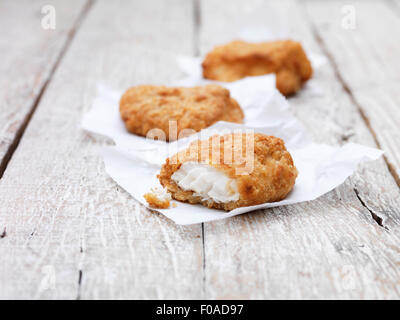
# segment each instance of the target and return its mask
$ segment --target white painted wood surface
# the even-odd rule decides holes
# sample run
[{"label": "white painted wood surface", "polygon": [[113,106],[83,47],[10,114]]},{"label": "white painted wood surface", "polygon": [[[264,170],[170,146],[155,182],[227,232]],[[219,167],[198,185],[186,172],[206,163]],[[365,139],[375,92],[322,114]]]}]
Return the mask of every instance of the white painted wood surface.
[{"label": "white painted wood surface", "polygon": [[[400,6],[398,1],[353,1],[349,3],[345,1],[332,1],[326,4],[315,1],[309,1],[306,6],[309,18],[325,46],[331,55],[344,82],[372,129],[380,146],[385,150],[385,157],[400,188],[400,96],[399,92],[400,74],[400,63],[399,59],[400,51],[399,43],[400,35]],[[349,5],[354,12],[354,29],[347,24]]]},{"label": "white painted wood surface", "polygon": [[[197,298],[203,290],[201,225],[183,228],[156,213],[145,210],[105,174],[99,150],[106,141],[89,135],[80,129],[80,118],[90,108],[98,81],[117,88],[124,88],[135,83],[168,81],[180,75],[174,59],[178,53],[192,54],[192,3],[187,1],[158,2],[96,1],[88,14],[47,89],[0,183],[0,227],[6,227],[7,235],[0,242],[0,256],[8,258],[0,260],[0,298],[83,298]],[[54,286],[45,286],[48,274],[54,271],[56,282]]]},{"label": "white painted wood surface", "polygon": [[[367,164],[351,179],[334,191],[313,202],[254,213],[248,215],[205,225],[206,295],[215,298],[236,297],[251,298],[397,298],[400,292],[400,271],[396,264],[400,261],[399,251],[399,217],[400,193],[383,160],[373,164]],[[301,6],[292,1],[275,3],[231,1],[229,7],[222,1],[202,1],[201,52],[206,52],[215,45],[230,40],[241,26],[262,26],[272,29],[277,25],[289,33],[291,37],[300,41],[311,51],[322,53],[302,12]],[[333,144],[341,144],[348,140],[374,146],[374,141],[359,113],[333,72],[329,65],[316,72],[312,85],[321,91],[324,95],[314,95],[307,89],[290,100],[294,112],[304,123],[317,141]],[[358,190],[359,196],[380,215],[387,214],[393,217],[388,231],[374,222],[369,211],[358,199],[354,189]],[[382,194],[382,187],[387,189],[388,194]]]},{"label": "white painted wood surface", "polygon": [[[84,132],[78,127],[82,114],[90,107],[98,81],[119,89],[139,83],[166,83],[182,76],[173,60],[178,53],[191,54],[198,50],[203,53],[216,44],[231,40],[239,27],[252,25],[272,28],[276,32],[283,27],[310,50],[328,56],[328,64],[317,72],[310,85],[323,94],[317,94],[309,88],[289,100],[293,110],[317,141],[337,145],[350,141],[376,146],[374,137],[359,110],[369,110],[362,101],[371,99],[366,93],[374,90],[358,89],[361,76],[342,74],[359,72],[353,50],[342,53],[325,43],[326,38],[335,43],[347,37],[330,40],[336,33],[324,30],[324,22],[329,16],[319,13],[327,3],[286,1],[219,1],[204,0],[142,1],[115,1],[97,0],[89,9],[44,93],[30,122],[0,181],[0,236],[5,227],[6,233],[0,242],[0,271],[0,298],[78,299],[181,298],[243,298],[268,299],[306,298],[377,299],[400,298],[400,211],[400,190],[384,159],[366,164],[339,188],[312,202],[257,212],[207,224],[184,227],[177,226],[164,217],[143,208],[105,174],[99,150],[107,141]],[[385,112],[367,113],[376,138],[391,160],[398,147],[386,150],[395,137],[391,123],[385,128]],[[382,85],[387,100],[396,105],[395,94]],[[371,40],[357,35],[361,47],[371,46]],[[380,62],[371,54],[365,59],[371,67]],[[386,22],[375,19],[372,24],[383,31]],[[385,45],[387,40],[377,36],[372,45]],[[332,61],[339,65],[336,56],[346,68],[334,70]],[[379,5],[379,10],[388,15],[386,4]],[[350,93],[341,79],[354,86]],[[322,44],[318,36],[320,32],[325,32]],[[380,100],[372,101],[381,107]],[[200,13],[200,26],[196,21]]]},{"label": "white painted wood surface", "polygon": [[7,153],[15,147],[15,143],[18,139],[28,118],[51,75],[54,68],[65,50],[70,37],[79,23],[80,16],[88,2],[76,0],[66,2],[61,0],[51,1],[52,6],[56,9],[56,29],[43,29],[41,23],[44,16],[41,11],[43,6],[48,5],[48,1],[17,0],[19,1],[0,1],[0,28],[1,32],[0,41],[0,167],[0,177],[9,157]]}]

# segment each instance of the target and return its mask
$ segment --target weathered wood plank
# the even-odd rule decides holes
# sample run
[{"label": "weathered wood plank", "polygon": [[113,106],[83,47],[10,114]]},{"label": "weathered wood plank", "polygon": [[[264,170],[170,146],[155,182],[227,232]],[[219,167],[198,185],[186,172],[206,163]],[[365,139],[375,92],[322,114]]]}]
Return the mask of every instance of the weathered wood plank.
[{"label": "weathered wood plank", "polygon": [[[383,160],[361,166],[358,172],[342,186],[317,200],[307,203],[257,212],[227,220],[205,224],[205,236],[206,297],[211,298],[400,298],[399,243],[399,191]],[[265,2],[257,1],[231,1],[228,7],[224,1],[203,1],[202,3],[202,26],[200,38],[200,49],[203,54],[215,45],[232,39],[235,34],[235,26],[259,26],[276,28],[277,24],[285,27],[292,37],[301,41],[311,51],[322,53],[302,12],[301,6],[294,1]],[[313,135],[316,141],[337,145],[350,141],[375,146],[374,140],[353,102],[338,80],[332,67],[328,65],[316,73],[314,83],[323,91],[323,95],[311,95],[306,90],[290,100],[293,110]],[[388,230],[377,224],[369,210],[381,215],[385,213],[392,218],[385,221]],[[356,193],[364,202],[359,201]]]},{"label": "weathered wood plank", "polygon": [[[398,57],[400,53],[400,46],[398,40],[400,36],[400,9],[397,2],[381,1],[352,1],[351,4],[341,1],[331,1],[326,4],[310,1],[306,6],[308,15],[314,26],[316,32],[329,53],[342,77],[342,80],[360,109],[374,133],[377,141],[384,151],[388,164],[395,179],[400,188],[400,137],[399,126],[400,122],[398,84],[400,80],[400,63]],[[352,18],[355,22],[353,27],[350,23]]]},{"label": "weathered wood plank", "polygon": [[[96,1],[82,25],[47,89],[0,183],[0,229],[6,228],[7,235],[0,240],[0,256],[8,259],[0,259],[0,298],[105,298],[201,298],[203,290],[203,276],[201,226],[180,227],[162,216],[144,209],[105,174],[99,148],[107,141],[83,132],[79,126],[82,115],[89,109],[95,94],[97,82],[102,82],[116,88],[123,88],[136,83],[156,82],[160,83],[177,78],[180,74],[174,60],[177,53],[193,54],[193,37],[192,2],[183,0],[163,1],[103,1]],[[45,285],[46,274],[54,272],[56,282],[53,287]]]},{"label": "weathered wood plank", "polygon": [[[205,225],[205,275],[203,271],[201,226],[178,227],[162,217],[136,206],[136,202],[106,177],[98,150],[106,141],[83,133],[79,128],[79,120],[93,99],[96,82],[101,81],[119,88],[142,82],[164,82],[179,76],[173,61],[175,53],[193,53],[192,3],[186,1],[129,3],[123,0],[117,3],[102,0],[96,3],[58,69],[0,183],[0,231],[6,227],[7,235],[0,239],[0,255],[8,259],[0,259],[0,298],[221,298],[226,297],[266,298],[399,298],[398,212],[399,192],[383,161],[366,165],[346,184],[317,201],[245,215]],[[329,66],[316,75],[316,82],[326,94],[322,96],[308,96],[306,91],[291,100],[294,111],[318,141],[337,145],[349,140],[374,146],[374,140],[352,101],[336,78],[333,69]],[[257,1],[231,3],[206,1],[202,6],[201,48],[204,53],[213,45],[230,39],[231,21],[244,25],[287,20],[293,36],[305,43],[315,52],[320,50],[296,3],[288,2],[268,4]],[[384,223],[388,230],[376,224],[369,209],[381,215],[385,210],[389,218]],[[55,286],[45,284],[54,272]],[[359,201],[355,189],[367,208]]]},{"label": "weathered wood plank", "polygon": [[76,0],[68,2],[57,0],[50,2],[55,10],[55,29],[44,29],[41,22],[47,12],[40,12],[44,6],[49,4],[48,1],[24,1],[1,1],[0,6],[0,28],[1,32],[0,41],[0,147],[0,178],[25,126],[45,86],[64,51],[87,5],[87,1]]}]

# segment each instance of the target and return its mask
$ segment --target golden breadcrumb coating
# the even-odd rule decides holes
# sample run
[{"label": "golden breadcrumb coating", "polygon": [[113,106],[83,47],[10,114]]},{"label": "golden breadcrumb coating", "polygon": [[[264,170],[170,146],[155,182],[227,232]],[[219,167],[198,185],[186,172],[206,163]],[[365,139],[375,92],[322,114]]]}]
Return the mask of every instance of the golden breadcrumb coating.
[{"label": "golden breadcrumb coating", "polygon": [[168,199],[161,199],[157,194],[150,192],[143,195],[143,196],[149,205],[149,206],[154,208],[165,209],[169,208],[170,204],[170,200]]},{"label": "golden breadcrumb coating", "polygon": [[[168,158],[162,167],[158,178],[162,186],[166,187],[174,199],[195,204],[200,203],[205,206],[229,211],[239,207],[248,206],[283,200],[293,188],[298,173],[290,154],[286,149],[283,141],[279,138],[262,134],[240,134],[217,135],[203,141],[197,140],[191,143],[189,147]],[[204,200],[199,196],[195,196],[193,191],[181,189],[170,177],[178,170],[184,162],[201,162],[222,171],[230,178],[236,180],[239,194],[239,200],[225,203],[218,203],[212,200]],[[231,163],[226,164],[225,150],[232,152]],[[254,168],[246,174],[238,174],[238,170],[250,167]],[[250,153],[247,149],[254,156],[252,161],[245,155]],[[254,144],[246,144],[249,138],[253,138]],[[211,143],[219,138],[219,144]],[[234,153],[242,156],[235,158]],[[216,153],[220,157],[215,157]],[[250,161],[253,165],[249,166]]]},{"label": "golden breadcrumb coating", "polygon": [[[243,122],[244,115],[242,110],[236,100],[230,97],[230,91],[218,85],[210,85],[187,88],[183,87],[172,87],[145,85],[141,85],[130,88],[125,92],[120,101],[120,113],[123,120],[128,131],[138,135],[145,136],[153,129],[161,129],[165,134],[165,140],[171,141],[198,131],[208,127],[218,121],[225,121],[239,123]],[[169,121],[176,120],[176,130],[170,129]],[[163,140],[162,136],[157,138]],[[193,132],[188,132],[189,128]]]},{"label": "golden breadcrumb coating", "polygon": [[305,81],[311,78],[312,74],[312,67],[300,43],[289,40],[258,43],[250,43],[242,41],[234,41],[224,45],[215,47],[206,57],[202,64],[203,70],[203,78],[222,81],[234,81],[247,76],[257,76],[272,73],[276,73],[276,87],[282,94],[287,95],[293,94],[299,90]]}]

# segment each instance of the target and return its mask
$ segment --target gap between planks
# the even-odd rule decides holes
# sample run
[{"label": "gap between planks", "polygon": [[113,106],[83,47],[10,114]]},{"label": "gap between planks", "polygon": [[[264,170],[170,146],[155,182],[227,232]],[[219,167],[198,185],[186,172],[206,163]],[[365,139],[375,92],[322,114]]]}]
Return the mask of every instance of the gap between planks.
[{"label": "gap between planks", "polygon": [[[340,72],[336,62],[333,56],[327,47],[319,32],[317,30],[306,10],[302,8],[303,14],[305,16],[312,33],[315,39],[319,46],[331,65],[334,71],[335,76],[348,96],[350,100],[356,108],[365,124],[369,132],[370,132],[375,143],[378,148],[381,149],[381,146],[376,134],[370,123],[369,119],[365,113],[361,104],[358,102],[349,86]],[[367,206],[365,202],[362,199],[357,189],[353,188],[354,191],[358,200],[359,200],[361,205],[367,209],[370,212],[371,216],[376,223],[387,230],[389,230],[383,223],[383,218],[381,217]],[[393,166],[385,155],[383,153],[383,158],[387,166],[389,172],[393,178],[399,188],[400,188],[400,178]]]},{"label": "gap between planks", "polygon": [[357,188],[353,188],[354,191],[357,197],[360,202],[370,213],[372,217],[379,225],[387,230],[389,230],[389,228],[383,224],[383,219],[380,217],[373,211],[369,208],[368,207],[362,199]]},{"label": "gap between planks", "polygon": [[[322,38],[316,29],[315,26],[311,25],[311,29],[314,36],[317,42],[331,64],[334,70],[336,77],[341,84],[344,90],[349,97],[350,101],[355,105],[358,111],[366,126],[370,132],[373,138],[375,143],[380,150],[381,146],[376,134],[370,123],[369,119],[365,113],[362,106],[356,99],[349,86],[344,79],[340,72],[336,62],[332,55],[329,51]],[[394,166],[390,162],[384,154],[383,157],[388,168],[388,169],[396,183],[400,187],[400,178],[394,169]]]},{"label": "gap between planks", "polygon": [[46,90],[53,76],[69,47],[74,38],[76,33],[85,17],[86,17],[95,0],[88,0],[82,11],[79,15],[68,34],[64,44],[61,49],[59,54],[55,61],[54,65],[51,69],[47,79],[44,82],[42,87],[39,91],[39,94],[33,102],[32,106],[18,130],[13,141],[10,145],[8,149],[0,163],[0,179],[2,178],[13,155],[18,147],[19,144],[30,121],[38,106],[44,93]]},{"label": "gap between planks", "polygon": [[201,8],[200,10],[201,4],[201,0],[192,0],[193,6],[193,27],[194,25],[193,32],[193,52],[195,56],[198,56],[200,52],[199,45],[199,33],[201,25]]},{"label": "gap between planks", "polygon": [[[200,53],[200,45],[199,41],[201,22],[201,0],[192,0],[193,8],[193,54],[197,57]],[[202,250],[203,280],[203,294],[205,297],[206,289],[206,265],[205,242],[205,230],[204,223],[201,223]]]}]

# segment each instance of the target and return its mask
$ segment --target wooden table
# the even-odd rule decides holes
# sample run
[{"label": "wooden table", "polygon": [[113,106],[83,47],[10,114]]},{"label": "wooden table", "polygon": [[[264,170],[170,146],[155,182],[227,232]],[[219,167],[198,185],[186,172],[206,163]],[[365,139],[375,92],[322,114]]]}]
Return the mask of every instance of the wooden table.
[{"label": "wooden table", "polygon": [[[327,1],[252,1],[171,0],[121,1],[2,0],[0,4],[0,225],[0,298],[79,299],[160,299],[221,299],[228,298],[273,299],[399,299],[400,293],[400,3],[395,1],[353,1],[346,7],[347,2]],[[314,77],[324,94],[309,96],[304,91],[289,99],[293,111],[318,142],[340,145],[349,141],[383,149],[386,157],[361,166],[357,172],[337,189],[312,202],[260,211],[216,222],[183,227],[175,224],[163,216],[145,209],[106,175],[99,149],[111,141],[84,132],[80,127],[81,116],[91,107],[98,81],[122,89],[138,83],[167,83],[183,76],[175,62],[176,54],[203,54],[216,45],[230,40],[241,26],[271,26],[271,22],[287,26],[292,38],[299,40],[309,49],[326,57],[329,62]],[[56,9],[56,29],[43,29],[41,23],[45,14],[40,11],[46,3]],[[355,26],[345,20],[355,12]]]}]

